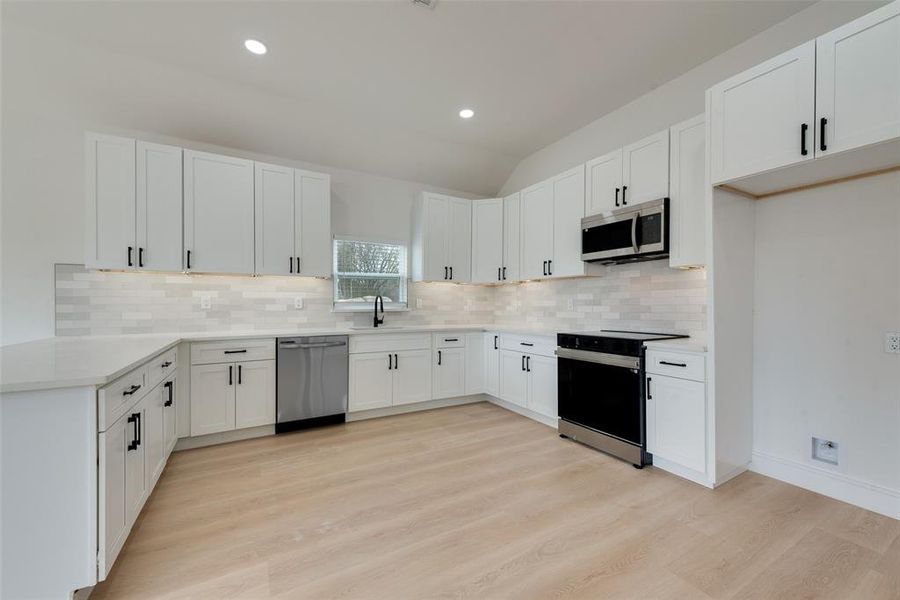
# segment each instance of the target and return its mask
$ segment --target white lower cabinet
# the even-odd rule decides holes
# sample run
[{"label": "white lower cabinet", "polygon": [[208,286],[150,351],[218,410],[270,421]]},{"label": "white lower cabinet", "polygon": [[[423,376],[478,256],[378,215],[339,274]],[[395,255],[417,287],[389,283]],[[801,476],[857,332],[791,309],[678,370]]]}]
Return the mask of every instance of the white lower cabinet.
[{"label": "white lower cabinet", "polygon": [[177,430],[177,423],[176,380],[173,378],[162,385],[167,389],[167,396],[163,403],[164,411],[163,418],[164,422],[163,427],[163,433],[165,452],[167,456],[172,452],[178,439]]},{"label": "white lower cabinet", "polygon": [[499,370],[500,374],[500,388],[499,399],[524,407],[527,405],[528,378],[525,368],[525,354],[506,350],[501,350]]},{"label": "white lower cabinet", "polygon": [[159,385],[149,393],[145,401],[146,406],[145,410],[146,422],[144,426],[144,443],[147,468],[146,475],[148,487],[152,487],[158,479],[166,463],[167,453],[165,434],[165,403],[168,399],[168,388]]},{"label": "white lower cabinet", "polygon": [[275,361],[270,359],[220,362],[209,364],[197,364],[216,359],[217,354],[223,358],[237,356],[269,356],[274,347],[272,340],[257,340],[248,342],[215,342],[199,343],[192,346],[191,389],[191,437],[275,423]]},{"label": "white lower cabinet", "polygon": [[[511,334],[503,337],[498,345],[499,398],[550,419],[557,419],[557,362],[549,343],[549,339]],[[517,348],[527,349],[529,352],[523,352]]]},{"label": "white lower cabinet", "polygon": [[393,404],[394,383],[393,378],[393,354],[385,352],[373,353],[353,354],[349,355],[349,393],[348,408],[351,412],[388,407]]},{"label": "white lower cabinet", "polygon": [[485,389],[485,359],[484,332],[473,332],[465,334],[466,346],[465,379],[465,394],[468,395],[483,393]]},{"label": "white lower cabinet", "polygon": [[350,413],[426,401],[432,398],[432,345],[431,334],[391,334],[368,335],[352,337],[350,341],[349,372],[349,389],[348,408]]},{"label": "white lower cabinet", "polygon": [[433,399],[438,399],[454,397],[465,395],[465,375],[466,349],[462,347],[454,347],[452,348],[439,348],[434,350],[433,375]]},{"label": "white lower cabinet", "polygon": [[707,485],[707,417],[705,372],[703,365],[705,358],[702,354],[665,352],[649,350],[647,354],[646,399],[647,449],[654,457],[654,465],[677,474]]},{"label": "white lower cabinet", "polygon": [[527,404],[527,408],[543,415],[554,418],[558,417],[557,404],[557,363],[556,358],[534,355],[529,355],[526,360],[526,370],[529,376],[529,386]]},{"label": "white lower cabinet", "polygon": [[484,393],[497,397],[500,397],[500,363],[499,334],[490,332],[484,334],[483,341],[485,364],[484,370],[485,374],[485,378]]},{"label": "white lower cabinet", "polygon": [[393,382],[393,405],[409,404],[426,400],[431,398],[432,379],[431,374],[431,350],[409,350],[396,352],[394,357]]}]

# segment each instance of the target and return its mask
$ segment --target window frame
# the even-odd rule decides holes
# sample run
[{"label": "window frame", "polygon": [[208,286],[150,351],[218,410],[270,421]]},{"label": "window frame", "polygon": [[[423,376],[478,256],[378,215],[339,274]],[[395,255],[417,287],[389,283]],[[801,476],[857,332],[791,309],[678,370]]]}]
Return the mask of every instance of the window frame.
[{"label": "window frame", "polygon": [[336,269],[336,258],[335,251],[338,241],[393,245],[400,247],[402,254],[400,265],[400,273],[398,277],[403,302],[384,302],[384,312],[400,312],[409,310],[409,252],[408,241],[404,240],[348,235],[333,235],[332,240],[332,312],[369,312],[374,310],[374,304],[367,302],[359,302],[339,301],[337,296],[340,276]]}]

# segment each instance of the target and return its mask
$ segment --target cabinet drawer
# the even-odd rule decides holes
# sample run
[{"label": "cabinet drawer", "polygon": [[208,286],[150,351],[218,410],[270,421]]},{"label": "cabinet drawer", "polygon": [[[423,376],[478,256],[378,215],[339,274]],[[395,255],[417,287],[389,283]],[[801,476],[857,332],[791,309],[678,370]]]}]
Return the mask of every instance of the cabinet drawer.
[{"label": "cabinet drawer", "polygon": [[556,336],[525,335],[517,334],[500,334],[500,348],[506,350],[517,352],[554,357],[556,348]]},{"label": "cabinet drawer", "polygon": [[700,354],[672,352],[657,350],[648,350],[646,354],[647,361],[646,372],[652,374],[663,375],[697,381],[705,381],[705,356]]},{"label": "cabinet drawer", "polygon": [[442,348],[465,347],[465,333],[437,333],[433,335],[433,343],[435,348]]},{"label": "cabinet drawer", "polygon": [[147,365],[148,371],[148,387],[152,388],[157,384],[176,372],[177,360],[176,348],[172,348],[150,360]]},{"label": "cabinet drawer", "polygon": [[349,350],[350,354],[372,352],[391,352],[407,350],[431,349],[431,333],[392,333],[390,334],[370,334],[351,336]]},{"label": "cabinet drawer", "polygon": [[148,384],[147,365],[145,364],[116,380],[98,391],[98,430],[102,432],[115,422],[131,407],[146,395],[150,388]]},{"label": "cabinet drawer", "polygon": [[275,359],[275,339],[251,339],[249,340],[233,340],[192,343],[191,348],[191,365],[221,363],[242,361],[265,360]]}]

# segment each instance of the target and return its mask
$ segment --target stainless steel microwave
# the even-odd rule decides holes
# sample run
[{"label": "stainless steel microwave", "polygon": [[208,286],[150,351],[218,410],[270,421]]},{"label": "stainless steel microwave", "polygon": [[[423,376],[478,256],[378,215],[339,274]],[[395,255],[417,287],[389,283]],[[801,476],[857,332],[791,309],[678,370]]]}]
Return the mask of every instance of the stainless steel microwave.
[{"label": "stainless steel microwave", "polygon": [[586,262],[598,262],[604,264],[612,264],[662,259],[669,256],[669,198],[651,201],[615,210],[610,213],[589,216],[582,219],[582,260]]}]

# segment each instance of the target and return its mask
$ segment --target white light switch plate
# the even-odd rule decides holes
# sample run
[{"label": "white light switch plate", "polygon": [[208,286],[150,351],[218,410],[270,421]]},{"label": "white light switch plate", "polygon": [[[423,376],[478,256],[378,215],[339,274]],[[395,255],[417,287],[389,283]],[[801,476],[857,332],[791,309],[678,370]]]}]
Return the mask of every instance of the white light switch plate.
[{"label": "white light switch plate", "polygon": [[297,309],[302,309],[303,307],[303,297],[301,296],[296,296],[294,299],[294,308]]}]

